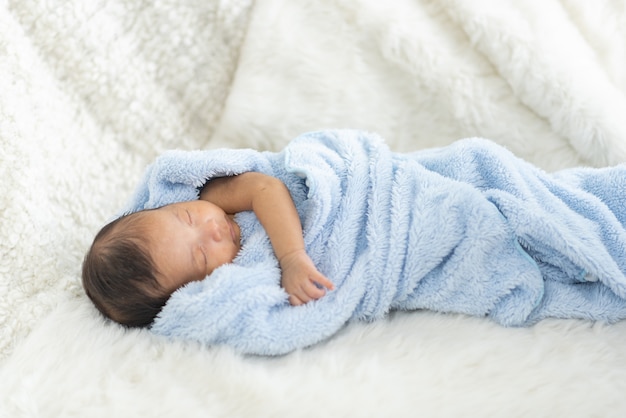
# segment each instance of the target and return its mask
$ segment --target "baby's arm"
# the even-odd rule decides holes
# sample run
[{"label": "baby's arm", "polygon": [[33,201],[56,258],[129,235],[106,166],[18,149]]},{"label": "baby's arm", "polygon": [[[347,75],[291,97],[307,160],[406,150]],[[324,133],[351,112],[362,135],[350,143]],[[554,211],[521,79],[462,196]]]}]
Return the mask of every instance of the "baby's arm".
[{"label": "baby's arm", "polygon": [[230,213],[253,210],[269,236],[275,253],[280,263],[282,274],[281,284],[289,295],[289,300],[292,305],[299,305],[321,297],[325,294],[325,290],[317,287],[315,283],[329,289],[333,289],[333,284],[318,271],[305,250],[301,222],[288,189],[279,179],[256,172],[247,172],[236,176],[217,178],[208,182],[200,193],[200,199],[207,200],[221,207],[225,212]]}]

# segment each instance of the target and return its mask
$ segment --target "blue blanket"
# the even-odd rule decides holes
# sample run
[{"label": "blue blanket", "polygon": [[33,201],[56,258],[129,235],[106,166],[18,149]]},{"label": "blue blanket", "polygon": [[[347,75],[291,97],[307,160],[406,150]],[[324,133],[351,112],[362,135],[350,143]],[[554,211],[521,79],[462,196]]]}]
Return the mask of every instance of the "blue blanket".
[{"label": "blue blanket", "polygon": [[318,267],[337,287],[321,299],[298,307],[290,306],[280,284],[280,271],[266,234],[252,213],[239,213],[236,218],[242,229],[242,250],[233,263],[218,268],[203,281],[190,283],[173,294],[151,328],[154,333],[211,344],[227,344],[244,353],[278,355],[325,340],[351,320],[374,320],[385,316],[390,310],[430,310],[486,316],[506,326],[527,326],[545,317],[582,318],[611,322],[626,318],[626,165],[602,169],[579,168],[548,174],[519,159],[506,150],[484,139],[464,139],[447,147],[408,154],[392,153],[377,135],[358,131],[321,131],[298,136],[280,154],[247,150],[170,151],[150,166],[128,209],[132,211],[198,198],[198,188],[211,178],[253,170],[280,177],[290,189],[302,220],[307,250]]}]

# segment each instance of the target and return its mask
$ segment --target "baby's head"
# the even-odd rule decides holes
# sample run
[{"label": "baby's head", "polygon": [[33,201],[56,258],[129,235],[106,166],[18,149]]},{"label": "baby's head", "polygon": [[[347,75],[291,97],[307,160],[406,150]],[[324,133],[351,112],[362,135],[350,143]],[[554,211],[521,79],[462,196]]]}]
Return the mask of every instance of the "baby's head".
[{"label": "baby's head", "polygon": [[107,225],[97,234],[83,264],[82,281],[87,295],[104,315],[124,325],[131,327],[144,327],[151,324],[170,296],[176,289],[192,281],[201,280],[221,265],[232,261],[240,250],[240,231],[233,218],[214,204],[204,201],[193,201],[173,204],[156,209],[143,211],[121,217]]},{"label": "baby's head", "polygon": [[157,274],[147,240],[147,224],[142,220],[143,211],[121,217],[102,228],[97,235],[83,262],[82,281],[86,293],[101,313],[121,324],[132,327],[147,327],[154,319],[169,297],[157,279]]}]

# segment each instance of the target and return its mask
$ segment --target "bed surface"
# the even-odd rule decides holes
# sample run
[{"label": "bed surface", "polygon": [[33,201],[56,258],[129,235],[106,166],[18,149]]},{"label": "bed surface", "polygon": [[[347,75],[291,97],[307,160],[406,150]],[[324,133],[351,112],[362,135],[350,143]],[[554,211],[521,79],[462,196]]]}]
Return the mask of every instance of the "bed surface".
[{"label": "bed surface", "polygon": [[124,204],[148,163],[164,150],[233,147],[278,150],[299,133],[317,129],[354,128],[379,132],[395,151],[409,151],[448,144],[461,137],[488,137],[548,171],[580,165],[603,166],[626,162],[626,5],[616,1],[553,0],[533,2],[494,1],[256,0],[165,2],[49,0],[10,0],[0,3],[0,252],[0,416],[353,416],[460,416],[584,416],[622,416],[626,410],[626,321],[609,326],[582,321],[546,320],[531,328],[507,329],[483,319],[426,312],[394,313],[381,322],[351,324],[327,342],[285,356],[273,358],[239,356],[228,349],[165,341],[144,331],[126,331],[102,319],[83,294],[79,279],[81,260],[96,231]]}]

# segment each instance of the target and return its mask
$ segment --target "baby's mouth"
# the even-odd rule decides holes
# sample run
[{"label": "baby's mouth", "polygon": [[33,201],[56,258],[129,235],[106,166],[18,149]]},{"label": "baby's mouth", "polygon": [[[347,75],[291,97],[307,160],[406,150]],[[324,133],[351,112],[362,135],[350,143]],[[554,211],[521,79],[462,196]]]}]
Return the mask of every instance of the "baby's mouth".
[{"label": "baby's mouth", "polygon": [[232,240],[234,244],[237,244],[236,234],[234,228],[234,224],[233,226],[234,221],[231,218],[227,216],[226,218]]}]

